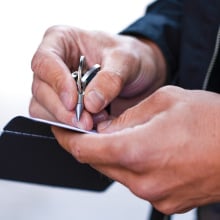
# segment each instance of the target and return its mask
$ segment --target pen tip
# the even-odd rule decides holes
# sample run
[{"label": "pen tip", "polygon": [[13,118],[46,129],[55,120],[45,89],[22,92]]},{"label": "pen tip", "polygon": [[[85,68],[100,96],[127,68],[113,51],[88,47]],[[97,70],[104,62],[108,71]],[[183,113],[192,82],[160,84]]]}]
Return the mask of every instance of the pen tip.
[{"label": "pen tip", "polygon": [[82,112],[82,106],[78,104],[77,103],[76,110],[76,115],[77,121],[80,121],[80,117]]},{"label": "pen tip", "polygon": [[77,121],[80,121],[80,115],[78,114],[76,114]]}]

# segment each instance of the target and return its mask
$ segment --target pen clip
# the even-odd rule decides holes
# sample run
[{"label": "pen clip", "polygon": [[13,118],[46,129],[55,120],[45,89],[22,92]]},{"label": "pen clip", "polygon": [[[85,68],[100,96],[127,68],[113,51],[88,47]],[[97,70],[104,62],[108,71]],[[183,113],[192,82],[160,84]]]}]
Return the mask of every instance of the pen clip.
[{"label": "pen clip", "polygon": [[77,75],[78,73],[77,77],[77,81],[78,93],[82,94],[83,92],[82,81],[83,73],[85,69],[85,58],[86,57],[82,56],[81,55],[78,69]]},{"label": "pen clip", "polygon": [[83,76],[81,79],[82,87],[83,91],[84,91],[86,87],[89,83],[94,77],[97,73],[99,70],[100,72],[100,65],[98,64],[96,64],[90,68]]},{"label": "pen clip", "polygon": [[83,56],[81,56],[78,68],[78,70],[73,72],[72,75],[72,76],[75,80],[77,85],[78,95],[78,99],[76,107],[76,115],[78,122],[80,119],[80,117],[84,107],[84,99],[83,101],[84,96],[84,92],[88,84],[94,77],[100,69],[100,65],[98,64],[96,64],[89,69],[90,70],[85,71],[86,69],[86,64],[85,57]]}]

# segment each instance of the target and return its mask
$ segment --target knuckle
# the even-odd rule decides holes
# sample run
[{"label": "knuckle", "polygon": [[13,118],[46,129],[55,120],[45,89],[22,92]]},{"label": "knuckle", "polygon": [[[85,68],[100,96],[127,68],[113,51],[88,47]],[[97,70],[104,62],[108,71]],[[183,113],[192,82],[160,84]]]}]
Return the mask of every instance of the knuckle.
[{"label": "knuckle", "polygon": [[37,116],[37,113],[35,105],[37,104],[35,104],[35,100],[36,99],[32,98],[29,105],[29,112],[30,116],[35,117]]},{"label": "knuckle", "polygon": [[38,49],[35,53],[31,61],[31,68],[34,73],[41,79],[45,79],[45,80],[49,79],[55,75],[59,75],[63,70],[63,62],[62,64],[64,58],[63,51],[59,51],[59,46],[58,47],[54,47],[54,45],[50,45],[50,43],[51,39],[59,45],[63,45],[64,50],[66,51],[65,56],[66,62],[65,60],[65,65],[69,64],[70,66],[69,62],[71,63],[68,58],[68,47],[66,41],[68,40],[66,40],[70,34],[75,33],[72,31],[71,33],[71,28],[67,26],[62,26],[56,25],[58,26],[53,26],[47,29],[44,35],[44,36],[43,40]]},{"label": "knuckle", "polygon": [[63,37],[61,36],[65,35],[65,33],[69,33],[70,32],[72,28],[70,26],[66,25],[52,25],[52,26],[48,28],[45,32],[44,37],[45,37],[52,34],[53,35],[59,36]]},{"label": "knuckle", "polygon": [[[55,91],[59,91],[63,89],[65,80],[64,79],[64,75],[59,68],[59,67],[54,66],[53,70],[49,69],[49,65],[51,65],[51,58],[48,55],[44,56],[44,59],[38,58],[34,59],[37,60],[33,62],[32,67],[34,74],[34,80],[32,86],[32,92],[35,96],[39,90],[41,80],[46,81],[48,81],[48,79],[53,79],[51,85]],[[38,53],[36,56],[40,57],[42,54]]]},{"label": "knuckle", "polygon": [[163,213],[167,215],[169,215],[173,214],[177,212],[177,210],[174,205],[166,201],[163,202],[153,203],[153,206],[158,210]]},{"label": "knuckle", "polygon": [[[48,61],[48,57],[47,57],[49,50],[43,46],[43,41],[34,55],[31,61],[31,68],[33,71],[34,72],[40,74],[42,69],[44,68]],[[51,35],[52,34],[56,36],[59,35],[59,37],[63,36],[63,31],[60,26],[53,26],[51,27],[50,27],[46,30],[44,35],[44,39]]]},{"label": "knuckle", "polygon": [[130,190],[137,196],[143,199],[150,201],[151,193],[152,192],[149,192],[146,182],[139,179],[139,180],[136,181],[132,183],[131,187],[130,185]]},{"label": "knuckle", "polygon": [[61,72],[60,74],[60,71],[55,71],[54,70],[53,75],[54,84],[51,85],[55,88],[53,89],[58,92],[58,91],[62,91],[65,87],[65,81],[64,76]]},{"label": "knuckle", "polygon": [[138,196],[149,201],[154,201],[159,198],[158,197],[157,189],[155,189],[155,186],[151,187],[149,183],[146,182],[146,180],[141,178],[136,184],[138,184],[134,187],[136,188],[136,192],[135,192],[137,196]]},{"label": "knuckle", "polygon": [[174,212],[177,211],[177,204],[171,201],[169,197],[167,197],[167,192],[163,189],[156,183],[155,182],[154,178],[147,178],[145,174],[144,173],[141,177],[139,173],[137,176],[136,181],[131,181],[131,183],[129,186],[130,190],[137,196],[143,199],[148,201],[153,204],[155,208],[156,208],[164,213],[169,214]]},{"label": "knuckle", "polygon": [[168,98],[169,94],[170,95],[172,88],[171,90],[171,86],[166,86],[159,88],[155,93],[156,97],[161,99]]},{"label": "knuckle", "polygon": [[173,102],[175,98],[176,90],[175,86],[166,86],[162,87],[155,91],[150,97],[150,99],[153,103],[158,104],[164,104],[168,105],[172,103]]},{"label": "knuckle", "polygon": [[42,53],[38,50],[34,55],[31,62],[31,68],[34,73],[37,73],[41,70],[42,62],[45,60],[41,59],[42,55]]},{"label": "knuckle", "polygon": [[134,114],[133,110],[132,109],[128,109],[126,110],[125,110],[123,114],[119,115],[119,117],[117,119],[117,124],[123,125],[130,121],[130,118],[131,120]]},{"label": "knuckle", "polygon": [[59,33],[62,28],[60,28],[64,26],[57,25],[53,25],[48,28],[47,29],[45,32],[44,37],[51,34],[52,33]]},{"label": "knuckle", "polygon": [[158,89],[156,92],[157,95],[162,97],[163,98],[174,98],[174,94],[180,93],[179,92],[179,90],[183,90],[179,87],[170,85],[166,85],[168,86],[164,86]]},{"label": "knuckle", "polygon": [[48,77],[48,74],[51,74],[51,69],[49,72],[48,70],[51,64],[54,67],[53,62],[55,62],[52,56],[53,56],[51,52],[47,51],[44,49],[38,49],[38,50],[34,55],[31,62],[31,68],[35,76],[36,76],[40,79],[44,79]]},{"label": "knuckle", "polygon": [[34,79],[32,83],[32,88],[31,86],[32,93],[36,98],[39,90],[39,82],[37,78],[35,76]]}]

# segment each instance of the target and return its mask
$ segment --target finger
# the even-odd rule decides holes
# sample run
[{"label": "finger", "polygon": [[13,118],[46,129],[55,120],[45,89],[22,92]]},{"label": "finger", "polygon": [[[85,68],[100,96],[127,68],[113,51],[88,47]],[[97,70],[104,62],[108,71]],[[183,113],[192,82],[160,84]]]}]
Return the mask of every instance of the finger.
[{"label": "finger", "polygon": [[[121,155],[118,149],[123,150],[120,146],[114,147],[113,144],[99,146],[100,140],[94,141],[99,135],[95,135],[79,134],[75,133],[56,127],[52,127],[52,130],[60,145],[71,154],[80,162],[89,164],[100,172],[112,179],[118,181],[126,186],[131,187],[135,176],[140,174],[133,171],[132,167],[128,167],[124,166],[123,161],[126,161],[128,159],[120,159]],[[101,141],[104,138],[106,137],[100,137]],[[73,143],[75,139],[77,143]],[[88,142],[88,141],[92,140],[92,143]],[[94,140],[92,137],[95,136]]]},{"label": "finger", "polygon": [[[143,178],[141,177],[142,173],[136,172],[135,168],[125,161],[130,160],[130,155],[128,158],[124,158],[127,156],[127,152],[119,152],[119,149],[123,150],[121,146],[114,147],[114,143],[110,145],[102,145],[103,141],[98,140],[95,143],[94,140],[100,135],[92,135],[74,134],[71,132],[59,128],[53,127],[52,130],[55,136],[58,140],[61,145],[80,162],[90,164],[93,168],[97,170],[103,174],[116,181],[117,181],[126,186],[137,195],[141,196],[142,188],[140,190],[138,186],[143,186]],[[77,143],[73,150],[73,140],[76,140]],[[106,144],[106,139],[103,135],[100,139],[102,140],[104,138]],[[133,149],[132,158],[136,157],[135,156]],[[122,144],[126,147],[127,145]],[[72,141],[70,140],[72,137]],[[72,145],[72,147],[69,146]]]},{"label": "finger", "polygon": [[41,118],[44,119],[52,121],[56,121],[56,118],[42,106],[40,105],[34,97],[32,97],[29,105],[29,114],[33,117]]},{"label": "finger", "polygon": [[121,77],[119,74],[109,71],[101,70],[97,75],[89,84],[86,89],[85,94],[85,105],[87,110],[93,113],[97,113],[104,109],[120,92],[120,89],[121,91],[123,85]]},{"label": "finger", "polygon": [[94,124],[96,125],[101,122],[109,119],[110,117],[107,111],[105,110],[104,110],[96,114],[94,114],[92,115]]},{"label": "finger", "polygon": [[78,121],[76,116],[76,112],[74,110],[73,125],[74,126],[80,128],[80,129],[89,130],[89,131],[93,129],[94,127],[93,119],[90,113],[89,113],[85,110],[84,110],[81,115],[80,120],[81,121]]},{"label": "finger", "polygon": [[[73,113],[72,112],[67,110],[63,104],[54,90],[46,83],[38,79],[38,77],[34,77],[34,81],[32,87],[32,92],[34,96],[36,101],[44,108],[45,108],[47,112],[48,112],[58,121],[68,124],[72,124],[73,117]],[[35,114],[37,117],[41,117],[40,112],[39,113],[33,110],[35,113]]]},{"label": "finger", "polygon": [[[101,65],[101,69],[93,80],[89,84],[86,89],[85,94],[85,103],[86,107],[90,112],[95,113],[99,112],[107,106],[114,98],[118,96],[124,87],[125,84],[128,83],[132,76],[138,71],[136,68],[137,64],[134,64],[134,57],[129,54],[124,50],[119,48],[112,50],[108,50],[108,55],[104,54],[104,49],[102,52],[104,58],[103,59]],[[133,62],[134,66],[129,64]]]},{"label": "finger", "polygon": [[125,138],[121,138],[121,134],[114,134],[114,137],[110,134],[84,134],[72,132],[62,129],[53,126],[52,130],[56,138],[61,146],[73,155],[76,159],[82,163],[97,164],[111,164],[115,165],[120,164],[123,156],[123,149],[127,146],[125,142]]},{"label": "finger", "polygon": [[136,126],[136,125],[145,123],[146,122],[152,117],[153,113],[153,109],[149,110],[146,110],[146,103],[141,103],[137,105],[131,108],[130,108],[120,115],[114,119],[112,120],[107,120],[99,123],[97,127],[97,130],[102,133],[109,133],[122,130],[122,129]]},{"label": "finger", "polygon": [[[142,165],[139,160],[144,151],[145,156],[146,154],[146,163],[148,167],[149,165],[147,160],[148,154],[149,154],[154,152],[154,148],[151,148],[152,145],[154,147],[158,145],[158,141],[157,137],[155,138],[154,132],[157,131],[157,127],[153,127],[148,125],[141,126],[137,126],[131,129],[125,129],[119,132],[116,132],[112,134],[81,134],[54,127],[52,130],[56,138],[60,145],[74,156],[79,162],[86,163],[96,165],[106,165],[119,166],[124,167],[128,169],[132,169],[136,172],[140,172]],[[144,137],[142,129],[147,134]],[[148,137],[146,141],[146,136]]]},{"label": "finger", "polygon": [[80,121],[77,120],[75,111],[68,111],[64,106],[59,98],[52,88],[45,83],[36,79],[34,82],[33,87],[33,92],[35,95],[30,105],[30,114],[35,117],[43,118],[49,120],[57,121],[86,130],[91,130],[93,127],[93,121],[92,117],[87,111],[83,111],[81,116]]},{"label": "finger", "polygon": [[128,109],[116,118],[113,120],[105,121],[100,123],[97,128],[99,132],[104,133],[109,133],[121,130],[125,128],[132,127],[145,123],[150,120],[156,115],[167,109],[171,103],[171,99],[168,96],[168,92],[164,93],[163,91],[166,89],[161,89],[159,90],[158,90],[153,94],[135,106]]},{"label": "finger", "polygon": [[76,98],[77,97],[72,94],[76,94],[76,85],[73,80],[69,69],[64,62],[61,57],[56,54],[51,48],[47,48],[45,49],[42,44],[34,56],[32,60],[32,69],[34,73],[38,78],[46,83],[52,87],[53,89],[58,95],[65,107],[69,110],[73,109],[76,103]]}]

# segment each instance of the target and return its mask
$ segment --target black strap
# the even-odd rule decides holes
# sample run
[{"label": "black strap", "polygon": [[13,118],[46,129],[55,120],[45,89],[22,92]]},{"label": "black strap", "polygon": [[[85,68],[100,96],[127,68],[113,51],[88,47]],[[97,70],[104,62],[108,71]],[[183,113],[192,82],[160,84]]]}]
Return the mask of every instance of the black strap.
[{"label": "black strap", "polygon": [[81,164],[75,160],[72,156],[60,147],[50,130],[50,126],[43,123],[38,122],[22,117],[16,117],[8,123],[0,137],[0,178],[4,179],[20,181],[43,184],[57,186],[90,190],[101,191],[105,190],[113,181],[95,170],[86,164]]},{"label": "black strap", "polygon": [[152,213],[151,211],[150,219],[148,220],[171,220],[171,216],[169,216],[165,215],[154,208],[152,208]]}]

